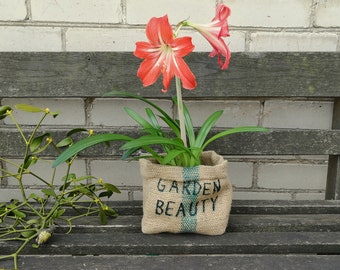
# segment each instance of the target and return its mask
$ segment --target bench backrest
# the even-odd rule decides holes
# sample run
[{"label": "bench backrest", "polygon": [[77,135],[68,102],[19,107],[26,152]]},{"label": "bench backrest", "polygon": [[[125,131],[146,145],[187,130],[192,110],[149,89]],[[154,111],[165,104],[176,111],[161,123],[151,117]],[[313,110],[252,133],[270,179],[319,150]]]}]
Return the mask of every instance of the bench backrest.
[{"label": "bench backrest", "polygon": [[[227,137],[213,144],[209,147],[223,155],[329,155],[326,199],[340,199],[340,193],[340,54],[328,52],[302,53],[272,52],[274,53],[233,53],[229,70],[220,71],[215,59],[209,59],[205,53],[194,53],[186,59],[199,81],[198,88],[193,91],[184,91],[184,98],[189,100],[270,99],[324,100],[335,102],[331,129],[274,128],[270,133],[248,133]],[[112,90],[128,91],[146,97],[157,99],[168,99],[170,95],[165,95],[158,90],[162,88],[159,83],[145,90],[136,75],[140,61],[130,53],[122,52],[31,52],[0,53],[0,98],[83,98],[90,102]],[[0,144],[0,156],[6,155],[14,157],[20,155],[19,146],[7,139],[1,139]],[[117,154],[115,150],[100,147],[82,154],[85,156],[110,157]],[[14,138],[11,129],[1,128],[0,138]],[[137,133],[134,128],[118,129],[125,133]],[[58,136],[62,129],[52,131]],[[100,131],[105,132],[108,128],[103,127]],[[118,142],[111,147],[119,147]]]}]

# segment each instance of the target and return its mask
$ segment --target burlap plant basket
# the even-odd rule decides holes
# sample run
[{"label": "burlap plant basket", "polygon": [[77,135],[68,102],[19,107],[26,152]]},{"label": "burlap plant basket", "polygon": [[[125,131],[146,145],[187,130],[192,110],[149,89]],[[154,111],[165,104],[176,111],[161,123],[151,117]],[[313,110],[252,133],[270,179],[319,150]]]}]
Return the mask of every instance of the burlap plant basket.
[{"label": "burlap plant basket", "polygon": [[202,154],[201,159],[203,165],[192,167],[181,167],[161,165],[150,159],[140,159],[140,168],[143,180],[143,207],[142,232],[146,234],[152,234],[164,232],[177,233],[194,233],[210,235],[219,235],[224,233],[226,229],[229,217],[232,199],[232,186],[227,177],[227,161],[221,156],[212,151],[207,151]]}]

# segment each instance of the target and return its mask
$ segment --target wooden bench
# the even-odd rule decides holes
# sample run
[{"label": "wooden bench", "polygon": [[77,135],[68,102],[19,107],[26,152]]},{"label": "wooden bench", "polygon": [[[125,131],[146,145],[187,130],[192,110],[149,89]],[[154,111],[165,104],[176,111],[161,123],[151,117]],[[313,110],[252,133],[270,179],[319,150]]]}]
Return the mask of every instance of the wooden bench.
[{"label": "wooden bench", "polygon": [[[188,234],[174,235],[169,234],[143,235],[140,231],[140,222],[142,211],[140,201],[110,203],[121,215],[116,219],[109,220],[107,225],[99,225],[95,216],[78,221],[71,234],[65,235],[66,227],[58,227],[54,237],[45,245],[38,249],[26,248],[18,262],[21,269],[43,269],[54,265],[58,269],[152,269],[176,269],[338,269],[340,264],[340,201],[340,134],[340,53],[235,53],[226,74],[218,69],[215,59],[210,59],[204,54],[196,53],[187,58],[200,82],[199,87],[193,92],[185,91],[185,98],[200,99],[296,98],[302,100],[334,100],[333,126],[331,130],[305,129],[274,129],[269,133],[248,133],[221,139],[210,148],[223,155],[329,155],[326,200],[320,201],[234,201],[228,229],[224,235],[215,237]],[[112,90],[127,90],[145,97],[166,98],[159,90],[161,85],[156,85],[153,90],[144,90],[135,75],[139,61],[129,53],[83,53],[64,52],[60,53],[0,53],[0,97],[66,98],[81,97],[87,101],[99,97]],[[22,151],[13,140],[0,140],[0,156],[18,157]],[[93,155],[117,158],[117,154],[104,147],[97,147],[81,154],[85,159]],[[0,254],[5,254],[14,250],[16,243],[0,242]],[[16,138],[15,130],[10,128],[0,128],[0,138]],[[57,138],[67,131],[60,127],[50,130]],[[0,261],[0,269],[12,267],[10,261]],[[135,134],[135,129],[116,129],[120,132]],[[120,143],[112,143],[112,147],[119,148]]]}]

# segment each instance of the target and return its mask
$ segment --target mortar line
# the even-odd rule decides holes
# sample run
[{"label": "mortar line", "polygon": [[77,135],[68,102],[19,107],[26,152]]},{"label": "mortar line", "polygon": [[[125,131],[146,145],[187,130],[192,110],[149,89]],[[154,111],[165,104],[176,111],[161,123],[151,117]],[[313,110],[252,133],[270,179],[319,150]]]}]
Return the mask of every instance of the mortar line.
[{"label": "mortar line", "polygon": [[61,49],[62,51],[66,51],[66,34],[67,28],[62,27],[61,30]]},{"label": "mortar line", "polygon": [[253,167],[252,180],[251,190],[257,189],[258,187],[258,174],[259,162],[257,161],[253,163]]},{"label": "mortar line", "polygon": [[265,100],[261,100],[260,102],[260,106],[258,120],[258,126],[262,126],[264,121],[264,114],[265,104]]},{"label": "mortar line", "polygon": [[127,24],[127,5],[126,0],[121,0],[121,5],[120,3],[121,7],[121,24]]},{"label": "mortar line", "polygon": [[311,4],[310,11],[309,25],[311,29],[312,28],[315,27],[316,15],[316,9],[318,5],[319,0],[313,0]]},{"label": "mortar line", "polygon": [[32,13],[31,4],[31,0],[25,0],[26,12],[26,13],[25,21],[31,21],[32,19]]}]

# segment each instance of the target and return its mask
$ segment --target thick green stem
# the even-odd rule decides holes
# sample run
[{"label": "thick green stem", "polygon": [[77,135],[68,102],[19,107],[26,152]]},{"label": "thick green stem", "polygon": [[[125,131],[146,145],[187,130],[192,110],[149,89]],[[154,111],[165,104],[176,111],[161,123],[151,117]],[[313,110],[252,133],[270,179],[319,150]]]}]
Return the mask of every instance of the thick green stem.
[{"label": "thick green stem", "polygon": [[186,131],[185,127],[185,123],[183,105],[181,87],[181,83],[180,79],[176,76],[176,91],[177,99],[178,117],[180,125],[180,129],[181,139],[182,140],[185,147],[187,147]]}]

